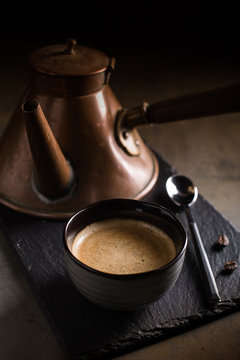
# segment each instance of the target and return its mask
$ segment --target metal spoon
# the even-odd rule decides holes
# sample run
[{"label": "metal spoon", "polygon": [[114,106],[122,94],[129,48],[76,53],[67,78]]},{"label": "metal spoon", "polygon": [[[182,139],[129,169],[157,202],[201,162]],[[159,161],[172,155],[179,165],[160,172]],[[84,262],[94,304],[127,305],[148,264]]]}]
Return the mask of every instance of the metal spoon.
[{"label": "metal spoon", "polygon": [[201,239],[201,237],[197,225],[194,220],[191,211],[190,207],[196,202],[198,195],[198,190],[197,188],[190,179],[182,175],[174,175],[169,177],[166,183],[166,189],[169,196],[176,205],[183,207],[186,213],[193,236],[195,249],[198,259],[204,283],[207,296],[210,302],[217,303],[221,301],[216,283],[209,261]]}]

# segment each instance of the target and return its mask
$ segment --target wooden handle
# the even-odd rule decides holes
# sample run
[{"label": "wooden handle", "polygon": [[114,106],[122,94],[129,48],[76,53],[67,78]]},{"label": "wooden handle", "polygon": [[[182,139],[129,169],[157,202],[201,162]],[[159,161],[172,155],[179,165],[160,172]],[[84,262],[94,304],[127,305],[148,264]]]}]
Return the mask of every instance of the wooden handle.
[{"label": "wooden handle", "polygon": [[148,124],[163,123],[188,119],[194,119],[199,117],[216,115],[240,111],[240,83],[228,86],[203,92],[180,96],[176,98],[158,102],[151,105],[144,103],[139,107],[128,110],[125,115],[122,123],[125,128],[131,129]]},{"label": "wooden handle", "polygon": [[226,87],[193,94],[181,96],[177,98],[164,101],[158,102],[149,106],[147,110],[148,123],[161,123],[180,120],[198,118],[198,117],[209,116],[240,111],[240,84],[234,84]]}]

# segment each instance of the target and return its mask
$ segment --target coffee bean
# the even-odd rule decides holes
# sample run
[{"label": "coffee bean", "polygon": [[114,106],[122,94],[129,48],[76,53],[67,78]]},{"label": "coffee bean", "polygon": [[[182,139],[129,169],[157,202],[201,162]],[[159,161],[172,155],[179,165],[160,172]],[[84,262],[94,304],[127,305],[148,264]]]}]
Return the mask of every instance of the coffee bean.
[{"label": "coffee bean", "polygon": [[217,241],[219,246],[224,247],[228,245],[229,243],[229,239],[227,235],[225,234],[221,234],[218,239],[218,241]]},{"label": "coffee bean", "polygon": [[231,262],[226,262],[224,266],[224,269],[227,271],[232,271],[236,269],[237,269],[238,265],[235,261],[229,261]]}]

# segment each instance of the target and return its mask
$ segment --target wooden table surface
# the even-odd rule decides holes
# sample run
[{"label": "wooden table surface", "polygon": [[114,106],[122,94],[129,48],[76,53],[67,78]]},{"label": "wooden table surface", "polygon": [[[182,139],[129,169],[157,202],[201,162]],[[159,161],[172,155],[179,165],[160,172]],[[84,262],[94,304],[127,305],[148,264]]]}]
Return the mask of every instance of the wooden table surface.
[{"label": "wooden table surface", "polygon": [[[236,113],[158,125],[140,130],[144,138],[172,165],[180,172],[194,179],[200,193],[222,213],[235,226],[240,229],[239,205],[240,201],[240,114]],[[205,90],[240,81],[240,66],[236,58],[209,51],[185,51],[171,50],[162,52],[151,48],[144,52],[140,49],[120,49],[114,48],[109,55],[116,55],[117,65],[110,84],[123,106],[128,107],[137,106],[143,99],[151,103],[184,94]],[[26,282],[21,270],[3,234],[0,235],[0,354],[1,360],[24,359],[40,360],[44,359],[59,360],[64,358],[60,349]],[[153,345],[125,355],[118,359],[160,359],[169,360],[175,358],[179,360],[186,359],[227,359],[236,360],[240,358],[239,336],[240,326],[240,313],[236,312],[219,320]],[[2,132],[23,92],[28,82],[26,60],[29,48],[12,50],[7,56],[1,56],[0,71],[0,133]]]}]

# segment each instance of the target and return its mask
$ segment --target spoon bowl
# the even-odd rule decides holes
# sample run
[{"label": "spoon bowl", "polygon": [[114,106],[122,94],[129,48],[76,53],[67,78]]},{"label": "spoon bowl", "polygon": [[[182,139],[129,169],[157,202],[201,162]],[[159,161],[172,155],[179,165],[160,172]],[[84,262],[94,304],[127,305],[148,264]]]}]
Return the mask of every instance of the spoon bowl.
[{"label": "spoon bowl", "polygon": [[193,205],[196,201],[198,197],[198,190],[197,188],[190,179],[185,176],[181,175],[174,175],[170,177],[169,177],[166,183],[166,186],[167,192],[169,196],[177,206],[189,206]]}]

